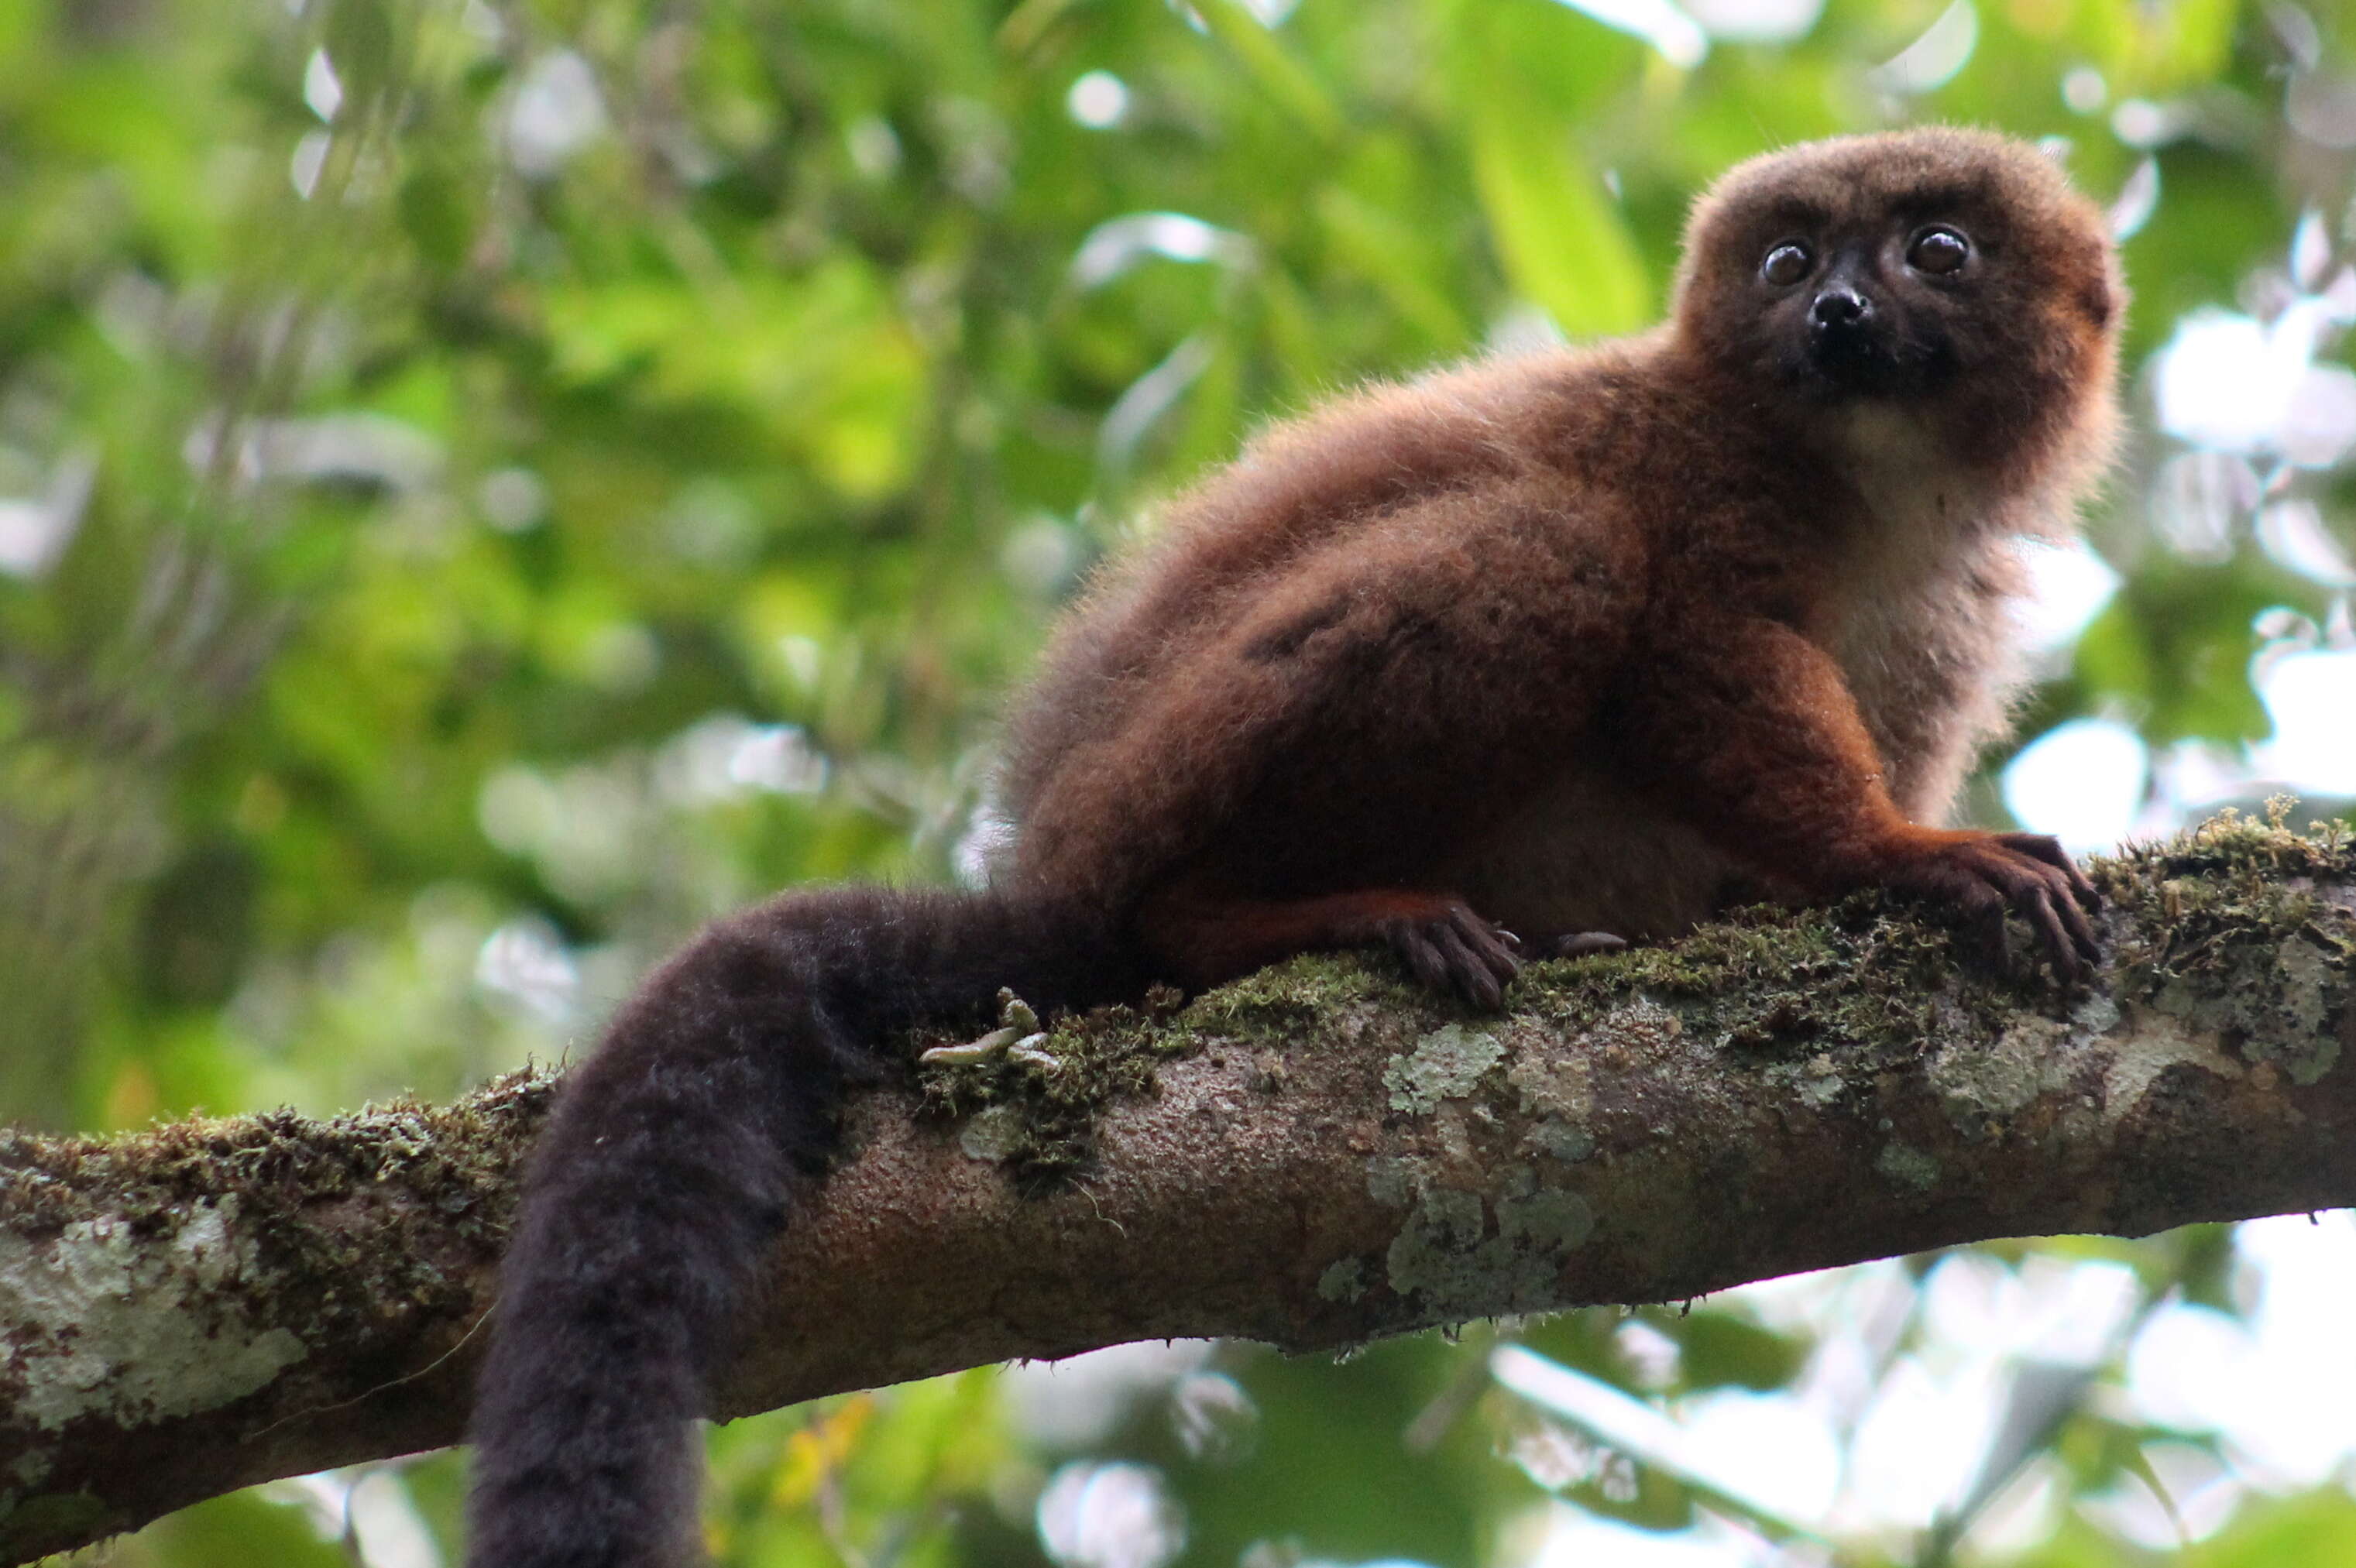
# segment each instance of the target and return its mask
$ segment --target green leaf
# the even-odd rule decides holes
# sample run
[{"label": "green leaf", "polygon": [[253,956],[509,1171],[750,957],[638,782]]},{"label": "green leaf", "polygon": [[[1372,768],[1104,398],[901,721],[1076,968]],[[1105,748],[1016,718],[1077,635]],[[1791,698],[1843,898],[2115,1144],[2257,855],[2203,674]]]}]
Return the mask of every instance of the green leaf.
[{"label": "green leaf", "polygon": [[2184,1568],[2287,1568],[2291,1565],[2323,1565],[2356,1562],[2356,1499],[2334,1484],[2295,1497],[2255,1501],[2231,1527],[2182,1554]]},{"label": "green leaf", "polygon": [[358,100],[373,95],[389,85],[394,59],[394,30],[383,0],[334,0],[327,20],[325,45],[329,59],[345,91]]},{"label": "green leaf", "polygon": [[1804,1343],[1757,1325],[1733,1314],[1702,1308],[1680,1321],[1661,1318],[1657,1324],[1676,1339],[1680,1347],[1679,1368],[1682,1383],[1696,1390],[1731,1385],[1762,1392],[1785,1387],[1797,1373],[1809,1350]]},{"label": "green leaf", "polygon": [[1473,176],[1496,251],[1515,291],[1546,309],[1565,333],[1577,339],[1629,331],[1646,324],[1652,314],[1651,288],[1640,252],[1622,214],[1593,167],[1574,148],[1568,127],[1546,115],[1532,113],[1509,92],[1501,91],[1475,108],[1472,130]]},{"label": "green leaf", "polygon": [[147,1529],[133,1540],[156,1553],[154,1560],[178,1568],[250,1568],[254,1563],[270,1563],[274,1568],[345,1568],[348,1559],[337,1544],[320,1540],[296,1507],[265,1499],[260,1492],[250,1490],[218,1498],[178,1511]]},{"label": "green leaf", "polygon": [[1269,97],[1321,143],[1336,142],[1344,128],[1342,114],[1311,72],[1296,59],[1274,33],[1236,0],[1193,0],[1194,8],[1212,33],[1238,59]]},{"label": "green leaf", "polygon": [[1316,210],[1334,255],[1372,280],[1396,312],[1437,344],[1454,347],[1468,336],[1464,316],[1426,264],[1427,240],[1400,215],[1383,208],[1340,186],[1328,186],[1319,192]]},{"label": "green leaf", "polygon": [[472,238],[472,215],[457,181],[445,170],[429,165],[413,170],[401,186],[397,205],[402,228],[426,261],[439,272],[453,272],[464,261]]}]

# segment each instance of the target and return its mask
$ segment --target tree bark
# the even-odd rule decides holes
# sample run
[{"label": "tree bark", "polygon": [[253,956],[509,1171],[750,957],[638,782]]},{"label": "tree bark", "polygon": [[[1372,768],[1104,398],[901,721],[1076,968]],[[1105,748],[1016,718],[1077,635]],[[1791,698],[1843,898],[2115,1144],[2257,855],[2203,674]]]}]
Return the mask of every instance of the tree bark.
[{"label": "tree bark", "polygon": [[[1315,1349],[1501,1313],[1686,1298],[1750,1280],[1976,1239],[2072,1232],[2119,1233],[2356,1202],[2356,848],[2230,819],[2098,867],[2109,959],[2094,986],[2072,992],[1958,964],[1947,935],[1865,895],[1826,912],[1749,912],[1674,946],[1540,966],[1524,976],[1505,1015],[1472,1016],[1415,992],[1381,963],[1299,960],[1162,1015],[1113,1011],[1058,1025],[1041,1060],[930,1070],[854,1106],[851,1153],[788,1227],[756,1327],[715,1398],[723,1415],[1016,1357],[1054,1357],[1147,1337],[1230,1335]],[[91,1541],[205,1497],[264,1479],[459,1442],[518,1164],[548,1105],[553,1079],[525,1072],[445,1108],[403,1104],[318,1122],[287,1113],[181,1124],[108,1139],[0,1136],[0,1555],[12,1563]]]}]

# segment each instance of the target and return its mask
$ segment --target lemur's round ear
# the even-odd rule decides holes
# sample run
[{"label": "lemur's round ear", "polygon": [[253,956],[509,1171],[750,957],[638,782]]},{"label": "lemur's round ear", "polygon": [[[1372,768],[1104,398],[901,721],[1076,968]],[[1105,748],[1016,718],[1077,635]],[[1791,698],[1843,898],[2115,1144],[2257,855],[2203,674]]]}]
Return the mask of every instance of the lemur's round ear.
[{"label": "lemur's round ear", "polygon": [[2116,289],[2108,278],[2098,275],[2089,283],[2081,294],[2081,305],[2088,320],[2098,330],[2107,329],[2119,310],[2120,303]]}]

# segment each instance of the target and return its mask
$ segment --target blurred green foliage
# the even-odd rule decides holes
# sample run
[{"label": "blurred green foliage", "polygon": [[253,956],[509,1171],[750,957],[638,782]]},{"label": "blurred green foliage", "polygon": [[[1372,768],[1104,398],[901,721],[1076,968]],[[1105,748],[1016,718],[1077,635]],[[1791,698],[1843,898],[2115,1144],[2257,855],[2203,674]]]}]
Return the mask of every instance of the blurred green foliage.
[{"label": "blurred green foliage", "polygon": [[[1686,201],[1731,161],[1798,137],[1937,117],[2068,139],[2073,173],[2099,198],[2157,195],[2129,241],[2136,370],[2194,306],[2282,303],[2294,225],[2311,210],[2342,257],[2356,130],[2330,117],[2356,39],[2335,15],[2228,0],[1928,0],[1695,5],[1724,33],[1699,60],[1551,0],[15,0],[0,21],[0,1109],[34,1122],[100,1128],[284,1102],[323,1111],[406,1088],[440,1096],[524,1059],[579,1047],[635,973],[701,918],[778,885],[818,878],[953,875],[983,793],[997,706],[1087,566],[1252,425],[1353,382],[1490,348],[1636,327],[1661,309]],[[1426,1339],[1327,1367],[1229,1349],[1195,1390],[1251,1435],[1215,1463],[1157,1391],[1084,1450],[1157,1467],[1190,1526],[1190,1563],[1408,1556],[1455,1565],[1525,1553],[1541,1488],[1658,1528],[1692,1517],[1680,1486],[1643,1468],[1505,1464],[1545,1422],[1487,1387],[1478,1360]],[[1068,1455],[1008,1427],[985,1373],[763,1417],[715,1436],[712,1543],[730,1563],[1038,1562],[1033,1504]],[[2249,674],[2262,642],[2329,635],[2332,585],[2261,549],[2243,495],[2199,549],[2146,520],[2173,445],[2149,430],[2139,434],[2094,539],[2125,584],[2036,695],[2030,729],[2085,712],[2231,749],[2266,729]],[[444,1458],[367,1479],[224,1499],[157,1526],[117,1560],[173,1565],[329,1561],[344,1506],[355,1553],[455,1536],[457,1471]],[[1707,1307],[1640,1315],[1669,1361],[1646,1374],[1611,1314],[1573,1315],[1524,1336],[1562,1362],[1649,1395],[1788,1386],[1811,1348],[1786,1329]],[[2355,1558],[2356,1509],[2330,1490],[2253,1509],[2192,1558],[2219,1564]],[[2094,1401],[2067,1410],[2044,1437],[2073,1499],[2134,1477],[2146,1435]],[[2133,1262],[2146,1303],[2224,1300],[2230,1239],[2203,1232],[2098,1253]],[[2312,497],[2344,544],[2350,498],[2337,471],[2240,468],[2220,480]],[[2066,1506],[2039,1564],[2143,1560]],[[1844,1561],[1907,1560],[1912,1545],[1862,1540]],[[1778,37],[1742,41],[1743,16],[1787,18]]]}]

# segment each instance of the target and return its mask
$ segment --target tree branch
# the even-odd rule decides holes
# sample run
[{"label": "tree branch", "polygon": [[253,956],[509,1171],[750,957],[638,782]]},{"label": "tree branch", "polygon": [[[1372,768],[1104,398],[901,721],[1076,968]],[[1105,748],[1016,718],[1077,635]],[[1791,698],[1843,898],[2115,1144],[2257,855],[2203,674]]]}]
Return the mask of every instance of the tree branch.
[{"label": "tree branch", "polygon": [[[2099,868],[2112,961],[2088,993],[1958,974],[1946,937],[1863,897],[1829,912],[1749,914],[1671,947],[1543,967],[1524,977],[1507,1016],[1463,1016],[1356,962],[1295,962],[1160,1018],[1119,1011],[1060,1025],[1047,1046],[1056,1060],[953,1068],[862,1100],[851,1115],[853,1151],[787,1234],[758,1328],[717,1396],[726,1414],[1016,1357],[1053,1357],[1144,1337],[1229,1335],[1316,1349],[1497,1313],[1687,1297],[1752,1279],[1981,1238],[2069,1232],[2122,1232],[2356,1202],[2356,848],[2230,820]],[[12,1562],[80,1544],[246,1483],[457,1442],[518,1163],[548,1105],[551,1080],[519,1073],[445,1109],[406,1104],[316,1123],[287,1113],[177,1125],[113,1139],[0,1137],[1,1555]]]}]

